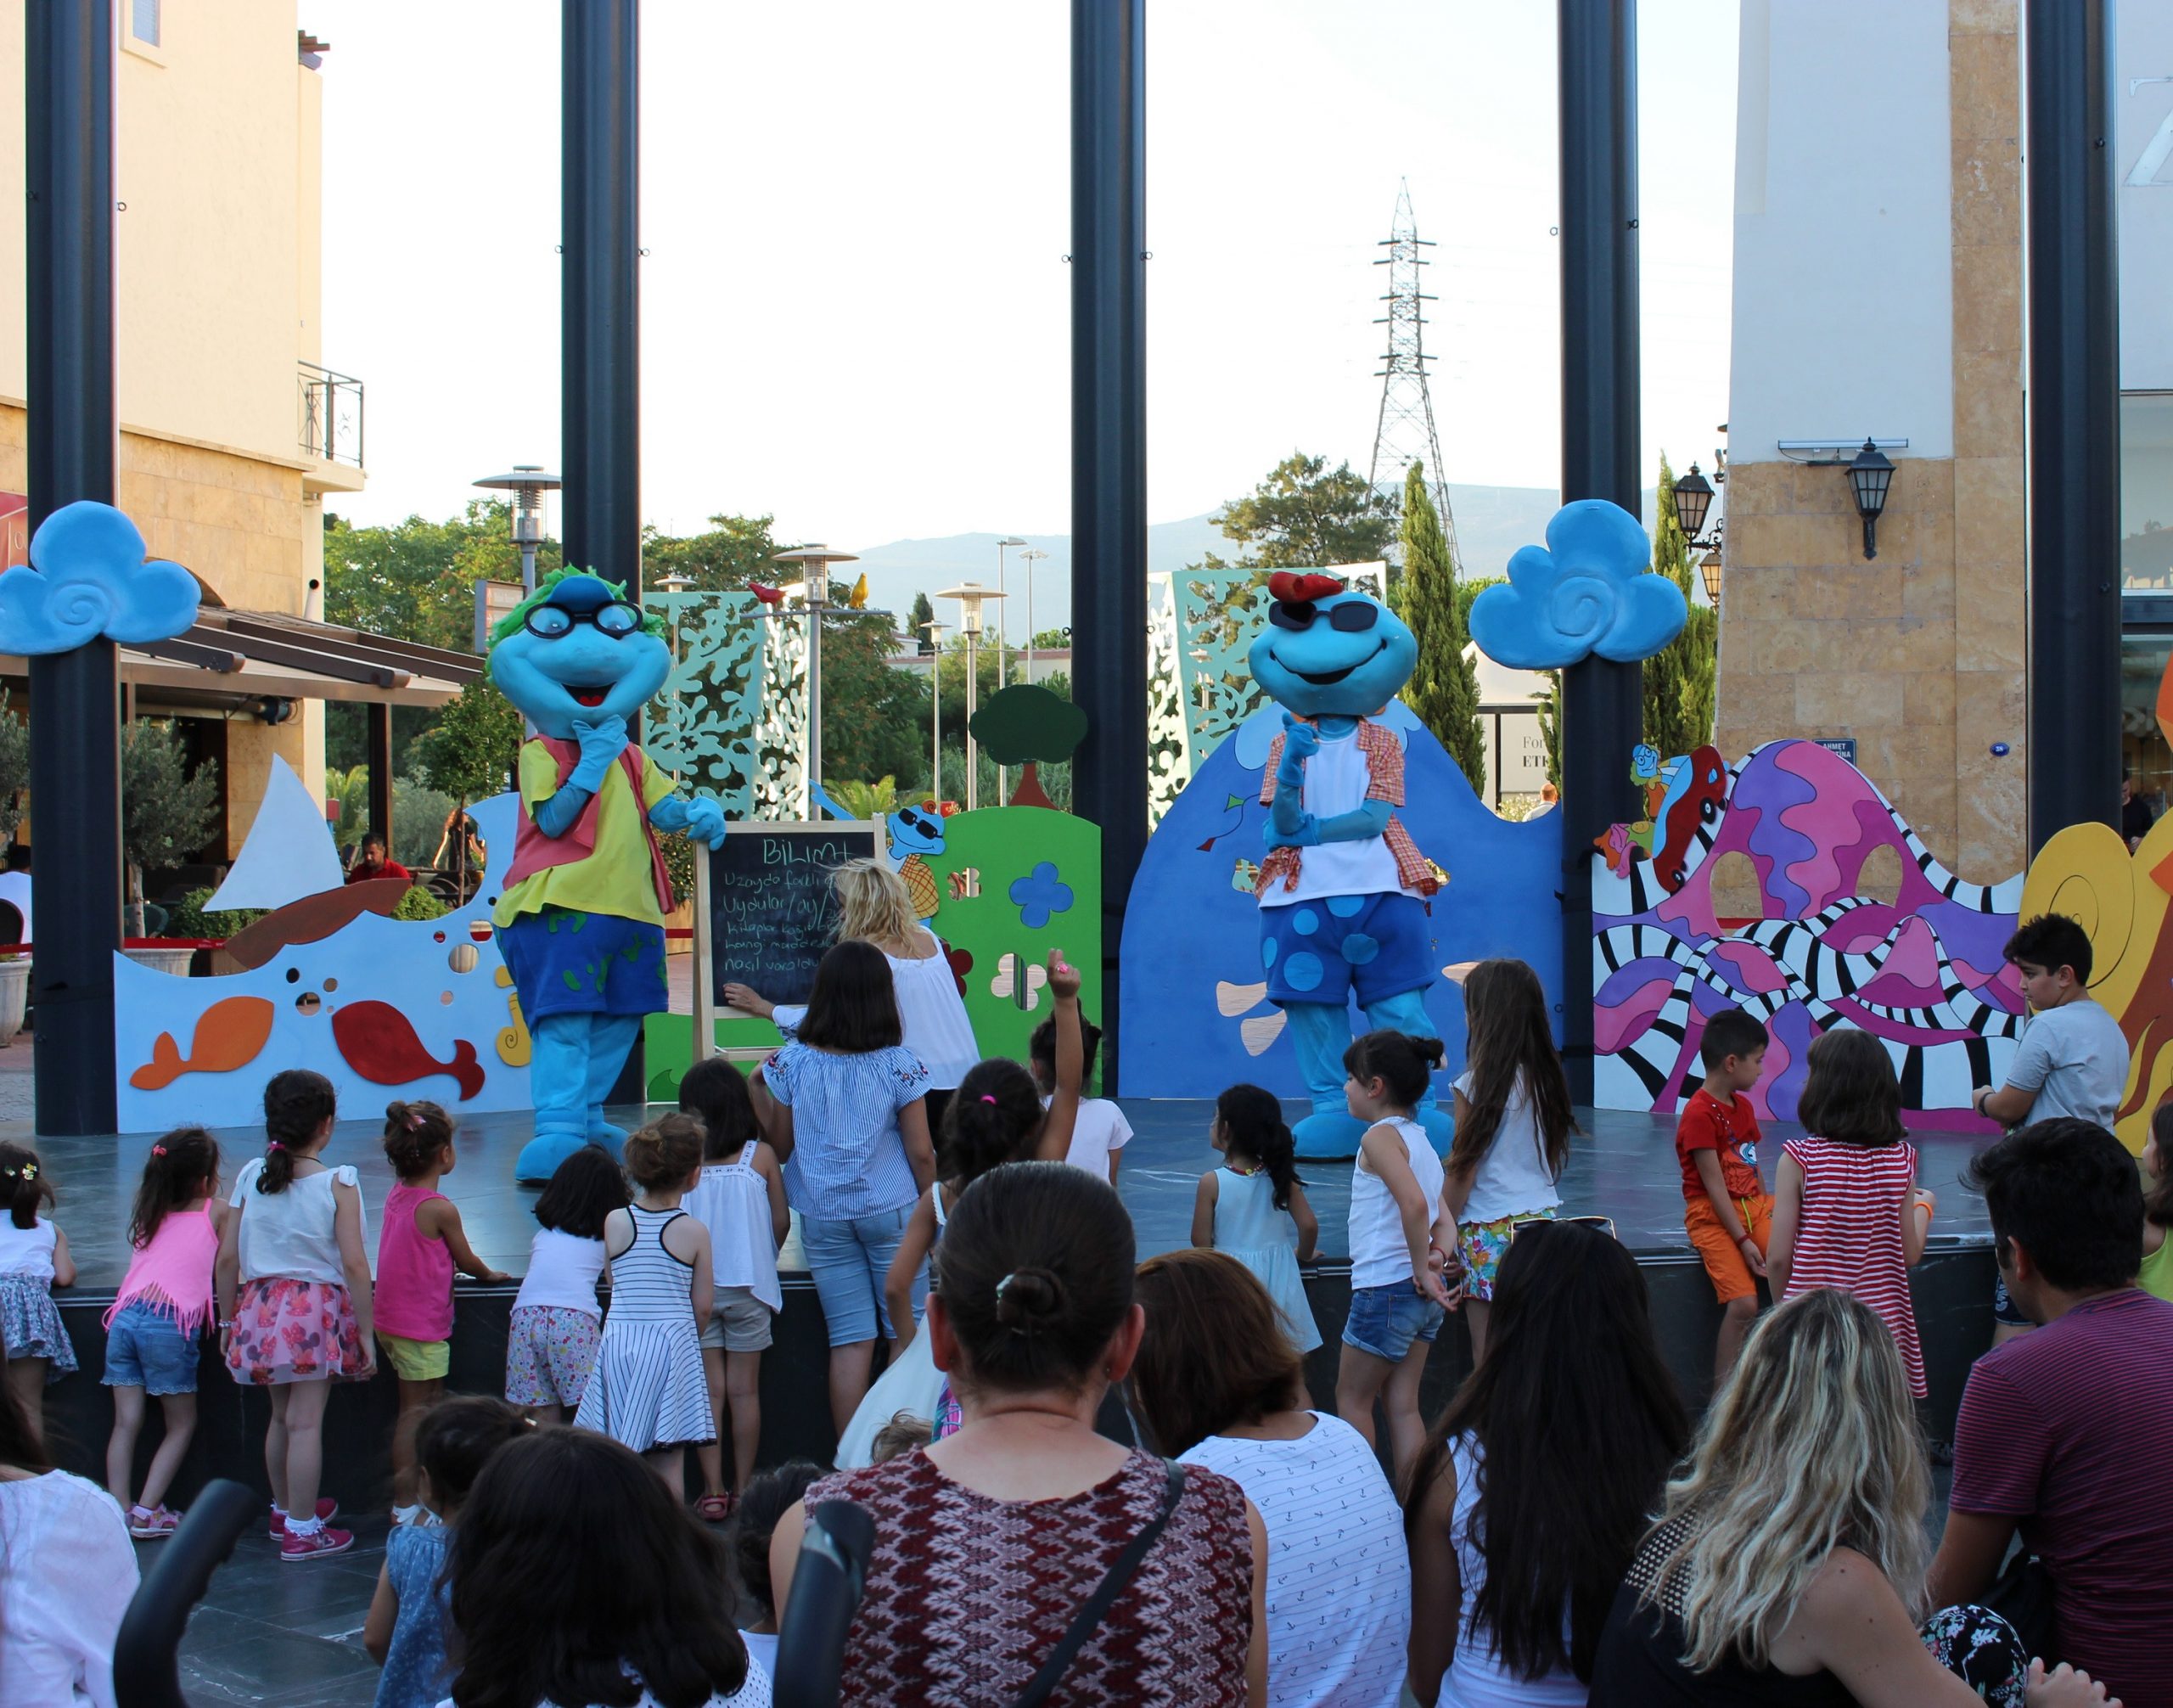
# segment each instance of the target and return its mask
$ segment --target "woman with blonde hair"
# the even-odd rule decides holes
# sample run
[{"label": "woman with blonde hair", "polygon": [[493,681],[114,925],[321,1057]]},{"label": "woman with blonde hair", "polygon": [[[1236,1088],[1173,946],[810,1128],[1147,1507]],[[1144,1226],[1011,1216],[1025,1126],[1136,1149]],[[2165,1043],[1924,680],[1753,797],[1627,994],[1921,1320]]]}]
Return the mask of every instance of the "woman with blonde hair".
[{"label": "woman with blonde hair", "polygon": [[[940,1130],[944,1109],[963,1076],[980,1059],[957,978],[933,930],[917,917],[905,880],[879,857],[848,861],[834,869],[831,883],[839,907],[836,940],[864,940],[879,949],[890,962],[906,1047],[916,1054],[928,1070],[927,1115],[930,1130]],[[795,1031],[806,1011],[804,1006],[773,1004],[746,985],[727,983],[724,997],[735,1009],[773,1019],[788,1035]]]},{"label": "woman with blonde hair", "polygon": [[1790,1298],[1754,1328],[1730,1381],[1709,1409],[1687,1463],[1667,1485],[1659,1520],[1640,1546],[1601,1636],[1588,1698],[1592,1708],[1667,1704],[1802,1708],[1963,1708],[1984,1701],[2005,1708],[2058,1708],[2108,1700],[2103,1687],[2064,1665],[2048,1674],[1999,1615],[1979,1607],[1945,1609],[1923,1624],[1929,1546],[1923,1522],[1932,1489],[1906,1377],[1896,1345],[1878,1313],[1848,1294],[1821,1288]]}]

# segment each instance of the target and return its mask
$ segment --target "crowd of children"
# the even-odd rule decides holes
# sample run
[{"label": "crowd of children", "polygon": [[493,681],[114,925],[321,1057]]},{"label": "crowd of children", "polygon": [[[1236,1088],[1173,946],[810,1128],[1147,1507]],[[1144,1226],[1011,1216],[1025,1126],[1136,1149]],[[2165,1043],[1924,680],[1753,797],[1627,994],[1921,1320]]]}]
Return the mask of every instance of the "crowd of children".
[{"label": "crowd of children", "polygon": [[[873,1464],[956,1431],[960,1413],[919,1323],[930,1259],[967,1188],[1008,1161],[1065,1160],[1114,1185],[1131,1129],[1114,1102],[1081,1097],[1099,1035],[1077,1010],[1078,974],[1051,956],[1054,1014],[1033,1035],[1029,1063],[985,1060],[963,1075],[929,1135],[933,1166],[921,1181],[910,1058],[872,1013],[879,969],[844,944],[801,1025],[797,1058],[750,1081],[722,1059],[698,1064],[682,1080],[679,1109],[628,1138],[622,1165],[593,1147],[567,1160],[534,1204],[536,1230],[509,1323],[503,1399],[446,1399],[457,1273],[493,1284],[510,1278],[478,1259],[440,1182],[457,1164],[454,1122],[436,1104],[396,1101],[385,1111],[383,1149],[397,1179],[381,1207],[374,1278],[357,1171],[322,1160],[337,1114],[330,1082],[304,1070],[277,1074],[264,1090],[266,1148],[226,1183],[218,1145],[201,1128],[177,1128],[151,1146],[130,1221],[131,1264],[107,1318],[105,1383],[115,1391],[107,1485],[138,1539],[171,1535],[181,1515],[166,1503],[194,1429],[199,1335],[211,1324],[233,1379],[267,1390],[271,1533],[288,1561],[339,1553],[353,1544],[323,1485],[323,1423],[332,1385],[369,1379],[381,1357],[398,1380],[391,1537],[363,1641],[385,1666],[379,1705],[437,1700],[445,1667],[446,1550],[464,1499],[492,1452],[540,1426],[570,1422],[642,1454],[677,1497],[689,1447],[701,1468],[697,1516],[734,1526],[750,1653],[766,1665],[778,1612],[768,1598],[768,1534],[819,1470],[803,1460],[758,1475],[761,1363],[783,1301],[776,1264],[816,1111],[860,1127],[847,1152],[873,1169],[886,1141],[918,1188],[893,1240],[865,1257],[891,1355],[882,1376],[844,1413],[838,1466]],[[1575,1126],[1540,979],[1520,961],[1485,960],[1466,975],[1467,1070],[1455,1082],[1455,1143],[1442,1159],[1420,1121],[1446,1052],[1440,1041],[1377,1031],[1346,1052],[1346,1106],[1367,1126],[1350,1180],[1350,1298],[1336,1374],[1335,1411],[1372,1446],[1378,1413],[1399,1480],[1429,1452],[1418,1384],[1446,1312],[1459,1309],[1483,1357],[1496,1275],[1520,1226],[1556,1219]],[[1922,1257],[1935,1205],[1903,1126],[1901,1088],[1886,1048],[1866,1031],[1835,1028],[1812,1042],[1797,1104],[1804,1128],[1762,1174],[1752,1093],[1764,1076],[1768,1039],[1758,1020],[1732,1008],[1704,1018],[1702,1083],[1682,1107],[1675,1137],[1687,1233],[1721,1305],[1715,1388],[1727,1383],[1757,1313],[1761,1281],[1776,1304],[1817,1288],[1853,1294],[1886,1325],[1918,1400],[1927,1391],[1907,1273]],[[1320,1236],[1277,1097],[1241,1084],[1218,1097],[1207,1139],[1220,1160],[1198,1179],[1190,1243],[1232,1257],[1262,1284],[1293,1352],[1322,1343],[1301,1277]],[[1976,1107],[2009,1125],[2054,1110],[2108,1122],[2127,1076],[2117,1027],[2088,997],[2089,941],[2058,917],[2030,922],[2007,947],[2038,1013],[2003,1085],[1979,1090]],[[10,1386],[36,1426],[43,1386],[75,1365],[50,1291],[74,1280],[65,1237],[41,1213],[55,1192],[33,1151],[0,1143],[0,1311]],[[2142,1285],[2173,1298],[2173,1104],[2152,1121]],[[159,1400],[165,1432],[138,1485],[138,1446],[149,1398]]]}]

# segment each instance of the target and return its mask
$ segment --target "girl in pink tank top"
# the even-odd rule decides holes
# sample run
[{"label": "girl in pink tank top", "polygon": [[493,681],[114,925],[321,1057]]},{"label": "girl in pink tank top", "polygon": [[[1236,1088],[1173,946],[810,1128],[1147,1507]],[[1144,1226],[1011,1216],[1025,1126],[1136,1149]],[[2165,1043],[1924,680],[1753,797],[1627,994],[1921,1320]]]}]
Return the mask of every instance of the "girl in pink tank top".
[{"label": "girl in pink tank top", "polygon": [[395,1522],[416,1523],[423,1515],[416,1497],[414,1432],[422,1413],[440,1398],[449,1367],[455,1270],[486,1283],[504,1283],[509,1277],[483,1264],[469,1245],[458,1208],[436,1189],[441,1177],[456,1166],[452,1121],[436,1102],[395,1102],[387,1108],[383,1146],[399,1180],[385,1201],[374,1291],[376,1336],[399,1383],[399,1411],[393,1444]]},{"label": "girl in pink tank top", "polygon": [[[199,1334],[214,1313],[213,1272],[222,1228],[231,1211],[219,1197],[221,1160],[216,1141],[200,1127],[171,1132],[152,1144],[132,1209],[131,1263],[107,1315],[104,1384],[114,1391],[115,1422],[107,1452],[107,1489],[125,1511],[132,1537],[154,1540],[172,1534],[182,1514],[163,1505],[163,1498],[188,1450],[195,1425]],[[133,1487],[137,1447],[149,1396],[160,1399],[165,1433],[149,1463],[138,1498]]]}]

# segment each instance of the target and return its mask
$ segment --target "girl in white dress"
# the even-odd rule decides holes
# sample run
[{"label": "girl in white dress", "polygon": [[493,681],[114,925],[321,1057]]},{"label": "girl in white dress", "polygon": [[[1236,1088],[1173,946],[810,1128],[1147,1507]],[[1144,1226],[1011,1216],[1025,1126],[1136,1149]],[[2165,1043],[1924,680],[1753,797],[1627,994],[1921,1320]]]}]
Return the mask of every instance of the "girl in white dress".
[{"label": "girl in white dress", "polygon": [[628,1137],[625,1148],[626,1167],[638,1191],[629,1208],[613,1211],[604,1224],[611,1300],[595,1365],[574,1420],[576,1428],[602,1432],[647,1457],[678,1499],[683,1493],[683,1447],[716,1438],[698,1338],[713,1305],[710,1238],[701,1222],[680,1208],[682,1196],[693,1186],[702,1163],[703,1127],[698,1117],[674,1113]]},{"label": "girl in white dress", "polygon": [[1286,1335],[1301,1356],[1320,1346],[1322,1340],[1304,1290],[1299,1267],[1316,1256],[1318,1226],[1296,1171],[1294,1139],[1275,1095],[1257,1086],[1239,1083],[1219,1096],[1210,1143],[1227,1158],[1223,1166],[1199,1177],[1191,1231],[1192,1245],[1223,1250],[1246,1266],[1261,1283],[1278,1307]]}]

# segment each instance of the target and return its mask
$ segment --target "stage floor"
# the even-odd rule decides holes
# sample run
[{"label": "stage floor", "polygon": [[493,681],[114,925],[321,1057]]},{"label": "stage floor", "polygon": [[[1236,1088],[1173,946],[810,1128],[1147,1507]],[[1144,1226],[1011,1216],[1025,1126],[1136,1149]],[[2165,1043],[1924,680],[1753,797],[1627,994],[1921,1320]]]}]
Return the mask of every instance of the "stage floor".
[{"label": "stage floor", "polygon": [[[1566,1212],[1612,1216],[1620,1238],[1643,1261],[1695,1261],[1683,1235],[1682,1190],[1672,1146],[1673,1118],[1626,1111],[1581,1110],[1562,1192]],[[106,1136],[36,1141],[60,1199],[55,1213],[78,1265],[77,1298],[112,1292],[126,1273],[128,1212],[151,1138]],[[1210,1101],[1120,1099],[1137,1132],[1120,1171],[1120,1188],[1134,1219],[1142,1257],[1188,1244],[1194,1182],[1217,1160],[1206,1139],[1213,1107]],[[535,1225],[530,1213],[538,1189],[513,1183],[513,1159],[531,1132],[531,1116],[522,1113],[472,1116],[459,1127],[458,1166],[442,1185],[460,1207],[469,1240],[484,1261],[517,1277],[525,1273]],[[1990,1244],[1982,1202],[1959,1185],[1960,1169],[1981,1141],[1938,1132],[1918,1136],[1921,1182],[1938,1193],[1940,1212],[1929,1242],[1934,1251]],[[381,1204],[394,1179],[380,1150],[378,1122],[343,1121],[325,1155],[330,1162],[355,1164],[362,1181],[373,1254]],[[1350,1163],[1301,1164],[1308,1196],[1321,1222],[1321,1257],[1331,1263],[1345,1258]],[[228,1176],[262,1145],[259,1130],[220,1130]],[[1782,1140],[1800,1129],[1770,1127],[1760,1166],[1769,1183]],[[805,1271],[796,1235],[780,1255],[781,1269]],[[0,1121],[0,1137],[30,1142],[28,1121]],[[638,1110],[614,1110],[621,1124],[635,1125]]]}]

